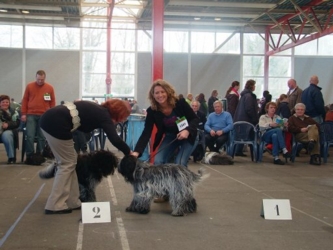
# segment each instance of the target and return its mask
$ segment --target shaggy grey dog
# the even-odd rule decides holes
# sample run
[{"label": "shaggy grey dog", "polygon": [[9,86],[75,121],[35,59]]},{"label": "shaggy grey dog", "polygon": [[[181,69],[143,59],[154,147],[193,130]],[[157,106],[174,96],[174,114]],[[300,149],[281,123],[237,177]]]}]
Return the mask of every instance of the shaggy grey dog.
[{"label": "shaggy grey dog", "polygon": [[151,166],[137,159],[136,157],[130,155],[124,157],[118,166],[118,172],[123,175],[126,181],[133,185],[134,192],[134,196],[130,206],[126,208],[126,212],[135,212],[143,214],[149,213],[152,200],[156,197],[168,196],[172,209],[172,216],[183,216],[187,214],[196,212],[197,204],[194,195],[194,186],[209,175],[204,172],[204,169],[200,169],[197,175],[183,166],[174,164],[164,164],[155,166]]},{"label": "shaggy grey dog", "polygon": [[234,163],[232,157],[226,154],[222,154],[215,152],[206,152],[205,155],[204,160],[203,158],[202,163],[206,164],[215,165],[233,165]]},{"label": "shaggy grey dog", "polygon": [[[96,200],[95,190],[97,185],[101,182],[103,178],[113,174],[118,164],[118,158],[111,152],[107,150],[99,150],[84,154],[79,154],[77,159],[76,172],[77,174],[80,192],[80,197],[79,197],[82,202],[95,202]],[[45,179],[49,179],[54,177],[56,173],[57,169],[57,165],[54,163],[39,172],[40,178]]]}]

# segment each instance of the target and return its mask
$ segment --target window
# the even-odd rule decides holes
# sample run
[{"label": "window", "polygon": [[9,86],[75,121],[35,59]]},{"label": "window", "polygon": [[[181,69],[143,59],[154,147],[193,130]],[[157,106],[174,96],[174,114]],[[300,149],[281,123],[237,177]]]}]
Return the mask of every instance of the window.
[{"label": "window", "polygon": [[54,48],[57,49],[79,49],[80,43],[80,30],[75,28],[59,28],[55,27],[54,30]]},{"label": "window", "polygon": [[191,52],[194,53],[212,53],[215,49],[215,37],[213,32],[191,32]]},{"label": "window", "polygon": [[6,25],[0,25],[0,38],[1,36],[0,43],[0,47],[20,48],[24,47],[23,46],[23,28],[22,26]]},{"label": "window", "polygon": [[50,49],[54,48],[53,47],[53,33],[52,27],[45,27],[31,26],[27,26],[26,29],[26,48]]},{"label": "window", "polygon": [[[217,51],[217,53],[222,53],[239,54],[240,52],[240,35],[239,33],[235,34],[229,33],[217,33],[216,36],[216,48],[220,48]],[[223,45],[223,46],[220,45],[224,44]],[[221,48],[218,47],[221,46]]]},{"label": "window", "polygon": [[188,52],[188,32],[176,31],[165,31],[164,34],[164,50],[167,52]]},{"label": "window", "polygon": [[243,50],[245,54],[251,53],[252,54],[263,54],[264,52],[264,46],[265,42],[264,39],[257,34],[245,34],[243,35],[244,41]]}]

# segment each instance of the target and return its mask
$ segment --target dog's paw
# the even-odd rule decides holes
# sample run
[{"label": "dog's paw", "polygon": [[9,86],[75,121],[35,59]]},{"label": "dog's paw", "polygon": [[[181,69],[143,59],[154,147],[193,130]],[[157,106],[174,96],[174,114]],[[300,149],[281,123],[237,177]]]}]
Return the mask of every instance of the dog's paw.
[{"label": "dog's paw", "polygon": [[176,212],[178,213],[172,212],[171,215],[175,217],[187,216],[186,215],[185,213],[180,213]]}]

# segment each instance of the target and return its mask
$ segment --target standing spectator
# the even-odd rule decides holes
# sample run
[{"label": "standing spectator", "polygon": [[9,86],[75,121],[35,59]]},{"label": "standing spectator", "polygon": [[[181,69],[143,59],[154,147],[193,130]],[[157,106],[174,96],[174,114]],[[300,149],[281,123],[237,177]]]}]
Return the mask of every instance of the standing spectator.
[{"label": "standing spectator", "polygon": [[190,92],[187,96],[186,101],[190,106],[191,104],[191,103],[193,100],[193,96]]},{"label": "standing spectator", "polygon": [[330,104],[329,106],[329,110],[326,112],[325,121],[333,121],[333,104]]},{"label": "standing spectator", "polygon": [[10,107],[10,101],[9,96],[5,95],[1,95],[0,98],[0,138],[3,143],[5,147],[8,158],[7,164],[16,163],[15,152],[16,148],[18,148],[18,133],[17,129],[20,123],[19,116],[18,112]]},{"label": "standing spectator", "polygon": [[287,118],[287,119],[291,116],[291,112],[289,108],[288,98],[287,95],[283,94],[281,94],[277,102],[277,107],[276,114],[281,117],[283,118]]},{"label": "standing spectator", "polygon": [[219,152],[219,149],[227,142],[229,137],[229,133],[233,128],[233,121],[230,113],[223,110],[223,106],[222,101],[216,100],[213,105],[215,112],[209,114],[207,121],[204,126],[206,134],[205,137],[206,144],[211,152]]},{"label": "standing spectator", "polygon": [[136,100],[133,99],[132,103],[133,103],[132,107],[131,108],[131,113],[140,114],[141,112]]},{"label": "standing spectator", "polygon": [[208,112],[208,110],[207,103],[205,99],[205,95],[202,93],[201,93],[197,96],[197,100],[200,104],[200,106],[199,110],[207,116]]},{"label": "standing spectator", "polygon": [[270,102],[271,102],[272,98],[272,95],[268,92],[270,91],[266,90],[264,91],[263,92],[263,96],[260,101],[260,105],[259,118],[262,115],[266,114],[266,104]]},{"label": "standing spectator", "polygon": [[214,113],[214,108],[213,106],[214,102],[218,100],[217,95],[218,97],[218,92],[217,90],[213,90],[209,99],[208,100],[208,114],[212,113],[213,111]]},{"label": "standing spectator", "polygon": [[232,115],[230,116],[234,117],[235,112],[238,105],[239,101],[240,94],[238,92],[240,85],[241,84],[237,81],[233,81],[231,85],[227,91],[225,97],[227,100],[227,111]]},{"label": "standing spectator", "polygon": [[318,86],[319,81],[318,76],[314,75],[310,78],[310,84],[308,88],[304,89],[301,99],[302,99],[302,103],[306,106],[306,109],[305,114],[309,116],[314,119],[318,124],[322,123],[325,118],[326,113],[322,92],[321,94],[321,89],[323,89]]},{"label": "standing spectator", "polygon": [[36,81],[28,83],[26,87],[22,101],[21,114],[21,121],[26,123],[26,158],[31,157],[34,153],[34,144],[35,136],[37,139],[37,152],[35,153],[41,154],[44,148],[45,144],[45,138],[40,128],[39,123],[40,117],[49,109],[56,105],[55,95],[53,87],[49,83],[45,82],[46,74],[44,70],[39,70],[36,74]]},{"label": "standing spectator", "polygon": [[287,83],[289,88],[289,90],[287,94],[288,99],[288,103],[291,114],[294,114],[295,112],[294,108],[297,103],[302,103],[301,98],[303,90],[298,87],[295,79],[289,79]]},{"label": "standing spectator", "polygon": [[[255,94],[253,93],[255,89],[255,84],[257,83],[253,80],[251,79],[246,82],[244,90],[241,93],[241,97],[234,116],[234,122],[241,121],[245,121],[250,123],[254,125],[255,126],[258,122],[258,111],[257,98]],[[243,151],[241,146],[237,146],[236,156],[247,156],[241,151]]]},{"label": "standing spectator", "polygon": [[192,109],[199,119],[198,129],[203,130],[204,130],[204,126],[207,120],[206,115],[199,110],[200,106],[200,103],[199,102],[194,100],[194,101],[191,102],[191,105]]},{"label": "standing spectator", "polygon": [[306,107],[303,103],[299,103],[295,105],[295,114],[290,117],[288,121],[288,129],[290,132],[295,134],[296,141],[303,143],[308,143],[308,152],[310,155],[310,164],[315,165],[321,165],[320,149],[319,140],[319,124],[312,118],[305,114]]}]

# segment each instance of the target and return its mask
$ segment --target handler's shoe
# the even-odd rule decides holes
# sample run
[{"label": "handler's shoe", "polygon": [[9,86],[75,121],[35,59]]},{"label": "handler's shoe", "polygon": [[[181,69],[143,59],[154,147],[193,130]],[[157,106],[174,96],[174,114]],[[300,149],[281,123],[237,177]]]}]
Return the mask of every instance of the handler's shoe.
[{"label": "handler's shoe", "polygon": [[49,215],[52,214],[65,214],[72,213],[72,209],[57,210],[53,211],[55,210],[51,210],[45,209],[45,214]]}]

